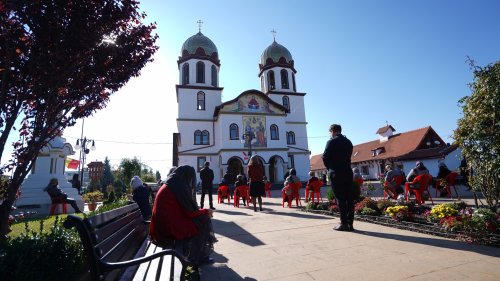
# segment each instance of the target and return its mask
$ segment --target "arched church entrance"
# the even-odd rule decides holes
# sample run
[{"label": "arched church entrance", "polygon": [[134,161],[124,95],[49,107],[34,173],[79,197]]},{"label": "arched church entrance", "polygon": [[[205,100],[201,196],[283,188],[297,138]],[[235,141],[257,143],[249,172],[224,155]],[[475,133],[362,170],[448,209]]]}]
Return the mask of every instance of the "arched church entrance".
[{"label": "arched church entrance", "polygon": [[276,183],[281,182],[285,179],[283,179],[285,172],[285,168],[284,161],[280,156],[276,155],[274,155],[274,156],[270,158],[269,165],[269,181],[272,183]]},{"label": "arched church entrance", "polygon": [[227,165],[228,163],[227,171],[230,175],[230,180],[232,183],[236,182],[236,179],[237,175],[242,174],[244,174],[243,167],[243,163],[241,159],[237,157],[231,157],[228,161]]}]

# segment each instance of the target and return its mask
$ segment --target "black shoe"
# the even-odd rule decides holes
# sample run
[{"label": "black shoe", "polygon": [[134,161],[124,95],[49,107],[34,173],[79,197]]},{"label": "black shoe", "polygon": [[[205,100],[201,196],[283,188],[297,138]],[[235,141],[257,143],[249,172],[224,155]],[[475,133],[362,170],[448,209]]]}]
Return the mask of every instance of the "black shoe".
[{"label": "black shoe", "polygon": [[255,208],[254,206],[254,212],[258,211],[257,210],[256,206]]},{"label": "black shoe", "polygon": [[356,230],[354,229],[352,224],[349,224],[348,227],[348,231],[352,232]]},{"label": "black shoe", "polygon": [[216,207],[215,209],[212,205],[210,208],[212,210],[216,210]]},{"label": "black shoe", "polygon": [[264,208],[260,207],[260,211],[263,211],[263,209]]},{"label": "black shoe", "polygon": [[334,229],[334,230],[339,231],[350,231],[348,225],[346,224],[341,224],[337,225]]}]

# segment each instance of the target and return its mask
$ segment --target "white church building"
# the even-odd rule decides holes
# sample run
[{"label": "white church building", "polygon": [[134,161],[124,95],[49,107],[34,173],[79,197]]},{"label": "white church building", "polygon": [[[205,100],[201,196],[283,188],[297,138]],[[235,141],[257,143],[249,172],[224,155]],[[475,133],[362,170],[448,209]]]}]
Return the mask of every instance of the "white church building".
[{"label": "white church building", "polygon": [[257,155],[264,168],[266,177],[273,183],[282,182],[288,168],[295,168],[300,179],[307,180],[310,167],[310,152],[308,147],[304,101],[305,93],[297,92],[296,87],[294,62],[289,50],[275,41],[262,52],[259,65],[260,90],[245,90],[232,100],[222,102],[222,88],[219,84],[220,59],[216,46],[210,39],[199,32],[186,40],[182,46],[181,55],[178,60],[179,83],[176,87],[178,107],[178,116],[177,121],[178,133],[174,133],[173,166],[190,165],[200,170],[206,160],[210,163],[210,168],[214,170],[214,184],[219,182],[227,171],[235,175],[246,173],[250,154]]}]

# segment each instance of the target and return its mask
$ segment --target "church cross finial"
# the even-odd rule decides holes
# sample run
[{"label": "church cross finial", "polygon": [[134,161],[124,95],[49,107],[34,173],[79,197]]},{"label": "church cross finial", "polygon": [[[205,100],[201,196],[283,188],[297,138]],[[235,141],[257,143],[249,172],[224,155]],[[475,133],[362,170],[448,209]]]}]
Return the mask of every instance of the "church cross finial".
[{"label": "church cross finial", "polygon": [[273,35],[273,39],[275,43],[276,36],[276,32],[277,33],[274,28],[273,28],[271,32]]},{"label": "church cross finial", "polygon": [[201,34],[201,27],[203,23],[203,21],[199,20],[198,19],[197,23],[199,26],[199,31]]},{"label": "church cross finial", "polygon": [[387,120],[386,123],[387,128],[389,125]]}]

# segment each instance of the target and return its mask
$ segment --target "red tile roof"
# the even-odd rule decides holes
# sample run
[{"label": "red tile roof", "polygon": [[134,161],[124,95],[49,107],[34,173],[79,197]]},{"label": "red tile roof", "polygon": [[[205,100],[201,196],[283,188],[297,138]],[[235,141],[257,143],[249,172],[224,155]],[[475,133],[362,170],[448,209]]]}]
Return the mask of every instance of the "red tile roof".
[{"label": "red tile roof", "polygon": [[[402,160],[421,159],[445,155],[456,149],[457,145],[453,145],[444,147],[442,146],[430,148],[425,147],[425,140],[432,139],[436,139],[443,143],[442,139],[435,133],[431,126],[426,127],[390,136],[388,140],[381,143],[379,139],[353,146],[353,153],[351,157],[351,162],[354,163],[377,160],[393,159]],[[322,159],[322,154],[312,156],[310,161],[311,165],[311,170],[321,170],[325,169]],[[373,151],[379,149],[381,152],[377,155],[373,156]]]},{"label": "red tile roof", "polygon": [[[433,128],[427,127],[394,135],[390,137],[386,142],[380,142],[380,140],[376,140],[364,143],[354,146],[351,160],[353,163],[367,161],[400,157],[409,153],[417,149],[419,145],[425,136]],[[372,156],[372,151],[382,147],[385,147],[385,152],[378,155]]]},{"label": "red tile roof", "polygon": [[310,160],[311,169],[310,167],[310,169],[311,171],[322,170],[326,169],[323,163],[322,156],[324,154],[319,154],[317,155],[313,155]]}]

